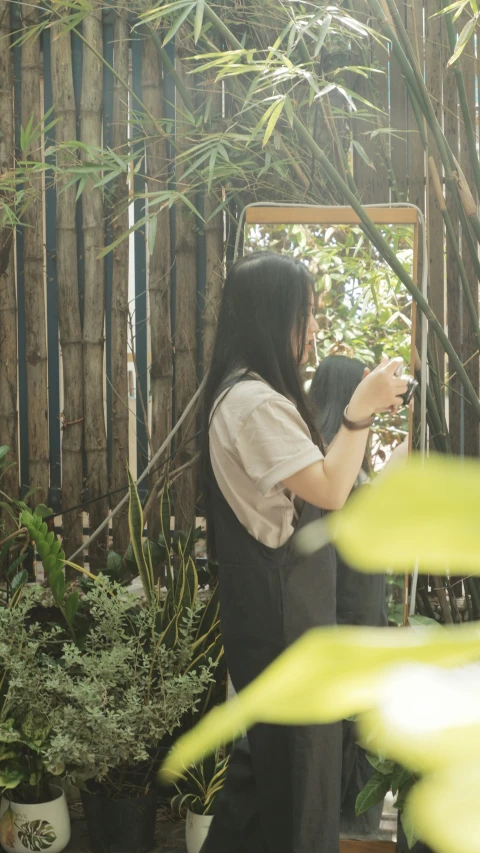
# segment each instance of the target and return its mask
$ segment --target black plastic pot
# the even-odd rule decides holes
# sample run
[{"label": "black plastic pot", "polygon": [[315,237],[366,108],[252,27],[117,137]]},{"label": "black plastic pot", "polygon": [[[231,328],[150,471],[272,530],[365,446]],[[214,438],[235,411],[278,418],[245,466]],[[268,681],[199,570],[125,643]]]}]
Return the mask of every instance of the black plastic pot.
[{"label": "black plastic pot", "polygon": [[154,846],[154,840],[157,800],[157,791],[153,789],[143,796],[130,799],[111,799],[83,791],[81,795],[88,831],[90,846],[93,853],[148,853]]}]

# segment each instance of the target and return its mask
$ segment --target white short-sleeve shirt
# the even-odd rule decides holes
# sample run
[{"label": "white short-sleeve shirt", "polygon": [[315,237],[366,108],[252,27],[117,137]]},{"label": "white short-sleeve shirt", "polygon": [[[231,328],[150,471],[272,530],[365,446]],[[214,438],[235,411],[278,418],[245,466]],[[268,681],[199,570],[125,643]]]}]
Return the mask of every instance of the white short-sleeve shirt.
[{"label": "white short-sleeve shirt", "polygon": [[323,458],[320,450],[312,440],[308,428],[293,403],[258,377],[239,382],[223,394],[215,404],[209,431],[211,464],[220,490],[241,523],[255,539],[273,548],[282,546],[293,533],[297,517],[294,496],[283,486],[283,480]]}]

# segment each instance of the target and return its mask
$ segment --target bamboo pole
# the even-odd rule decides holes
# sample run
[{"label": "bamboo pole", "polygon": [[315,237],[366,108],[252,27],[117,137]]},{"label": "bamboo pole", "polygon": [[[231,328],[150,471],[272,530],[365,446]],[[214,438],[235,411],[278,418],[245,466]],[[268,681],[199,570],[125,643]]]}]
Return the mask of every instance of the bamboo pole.
[{"label": "bamboo pole", "polygon": [[[182,412],[195,392],[197,381],[196,371],[197,277],[196,248],[196,222],[185,205],[178,205],[176,210],[175,264],[176,282],[175,357],[175,405],[178,415]],[[189,530],[195,522],[196,470],[190,467],[178,481],[175,493],[175,524],[177,529]],[[188,74],[190,64],[185,62],[190,37],[187,27],[182,27],[176,45],[176,70],[185,88],[192,90],[192,76]],[[192,439],[195,432],[195,422],[193,418],[181,430],[177,445],[179,450],[175,465],[180,466],[188,462],[195,453],[195,443]],[[189,146],[190,121],[186,118],[184,105],[177,98],[175,120],[176,151],[178,155]],[[186,193],[189,189],[188,183],[182,177],[186,165],[176,156],[176,174],[177,190]],[[193,91],[190,95],[193,101]]]},{"label": "bamboo pole", "polygon": [[[173,349],[171,325],[171,286],[170,213],[167,207],[158,212],[149,229],[148,291],[151,358],[150,376],[152,425],[151,429],[152,449],[154,453],[162,445],[171,430],[172,414]],[[160,124],[164,118],[162,63],[157,47],[151,35],[147,34],[142,43],[142,99],[147,108]],[[145,125],[147,188],[148,193],[162,192],[168,189],[168,156],[166,139],[157,133],[152,123],[147,120]],[[160,520],[158,506],[154,505],[147,520],[149,539],[157,540],[160,531]],[[149,485],[151,490],[158,477],[158,473],[152,473]]]},{"label": "bamboo pole", "polygon": [[[41,173],[30,175],[30,188],[32,192],[32,200],[24,214],[24,267],[26,334],[25,345],[27,368],[29,486],[36,489],[32,497],[33,504],[48,500],[49,474],[48,392],[45,293],[45,282],[43,181]],[[38,37],[30,37],[23,42],[21,57],[21,118],[23,130],[32,120],[32,128],[38,128],[41,121],[41,66],[40,43]],[[38,0],[34,0],[30,5],[20,7],[24,29],[38,24]],[[23,154],[26,158],[36,161],[42,160],[41,136],[37,133]]]},{"label": "bamboo pole", "polygon": [[[83,490],[82,448],[83,444],[83,384],[79,380],[83,373],[82,329],[78,287],[75,186],[66,187],[67,178],[59,176],[56,189],[56,254],[58,311],[63,381],[62,443],[62,508],[77,506],[82,503]],[[73,82],[71,40],[70,33],[64,33],[63,23],[55,23],[52,28],[51,51],[51,73],[57,147],[76,138],[76,112]],[[64,549],[68,554],[77,549],[83,541],[83,512],[79,509],[65,515],[62,520]],[[57,167],[67,169],[76,162],[75,151],[59,148],[57,156]]]},{"label": "bamboo pole", "polygon": [[[479,164],[471,121],[471,114],[475,117],[476,105],[476,60],[465,50],[459,60],[463,85],[463,96],[459,97],[462,119],[459,130],[460,138],[459,164],[474,197],[472,207],[476,212],[478,203],[477,186],[480,187]],[[479,294],[477,268],[467,247],[462,244],[462,254],[469,285],[467,289],[469,300],[469,306],[473,305],[473,310],[469,317],[468,311],[464,309],[463,334],[463,360],[466,366],[466,371],[478,395],[480,390],[479,385],[479,363],[480,335],[478,310]],[[478,457],[480,437],[479,420],[469,403],[465,400],[464,417],[464,452],[466,456]],[[462,15],[459,23],[466,23],[465,19]],[[456,78],[458,87],[459,80],[458,74]]]},{"label": "bamboo pole", "polygon": [[[120,502],[125,492],[119,491],[125,485],[129,451],[129,419],[127,354],[128,348],[128,287],[129,265],[129,239],[123,239],[113,251],[113,262],[111,318],[112,446],[111,469],[112,508]],[[114,32],[114,53],[113,66],[119,77],[114,76],[113,89],[113,125],[112,132],[113,150],[121,157],[128,152],[128,94],[118,78],[128,81],[129,73],[129,28],[126,8],[118,7],[115,17]],[[116,182],[113,197],[113,235],[115,239],[129,230],[128,206],[129,188],[127,179],[123,173]],[[112,518],[113,548],[119,553],[124,553],[129,543],[128,506],[124,508]]]},{"label": "bamboo pole", "polygon": [[[85,300],[83,334],[84,366],[84,426],[88,496],[90,500],[97,499],[89,508],[90,528],[95,529],[108,514],[108,498],[102,497],[108,490],[106,433],[104,415],[104,343],[105,289],[104,260],[97,258],[105,243],[104,225],[103,195],[101,189],[93,187],[93,182],[90,178],[85,185],[82,197],[85,279]],[[81,141],[87,146],[102,147],[102,108],[103,64],[85,42],[90,43],[99,55],[103,50],[101,7],[96,5],[83,21],[83,33],[85,40],[83,50],[82,86],[80,111],[81,127]],[[97,539],[89,554],[90,566],[96,570],[105,566],[107,546],[107,531]],[[88,151],[83,151],[82,157],[88,161]]]},{"label": "bamboo pole", "polygon": [[[17,368],[17,314],[16,291],[13,245],[13,229],[6,226],[0,229],[0,443],[10,446],[11,461],[17,463],[5,473],[3,479],[3,489],[13,498],[18,497],[19,474],[18,465]],[[13,58],[10,46],[10,3],[6,0],[0,0],[0,177],[14,168],[14,116],[13,93]]]}]

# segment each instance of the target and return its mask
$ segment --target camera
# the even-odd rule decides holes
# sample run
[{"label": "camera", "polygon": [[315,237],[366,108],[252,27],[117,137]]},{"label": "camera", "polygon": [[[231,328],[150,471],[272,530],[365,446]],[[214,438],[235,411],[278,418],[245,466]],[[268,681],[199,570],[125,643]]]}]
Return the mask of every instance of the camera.
[{"label": "camera", "polygon": [[403,395],[399,395],[402,399],[405,406],[409,404],[418,385],[418,381],[413,378],[409,376],[403,376],[403,372],[404,368],[402,363],[395,372],[395,376],[402,377],[407,380],[407,390]]}]

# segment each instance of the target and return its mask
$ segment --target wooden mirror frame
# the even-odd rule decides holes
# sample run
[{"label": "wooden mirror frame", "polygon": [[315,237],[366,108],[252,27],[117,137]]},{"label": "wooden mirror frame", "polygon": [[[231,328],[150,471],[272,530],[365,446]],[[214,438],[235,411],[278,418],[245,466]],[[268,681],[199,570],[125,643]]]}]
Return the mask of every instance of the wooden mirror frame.
[{"label": "wooden mirror frame", "polygon": [[[269,204],[249,204],[244,210],[239,223],[239,229],[251,225],[289,225],[293,224],[306,225],[362,225],[359,217],[350,206],[325,206],[281,204]],[[375,225],[404,225],[413,227],[413,253],[412,278],[414,283],[418,284],[419,264],[419,222],[417,210],[412,207],[391,207],[387,206],[368,206],[368,214]],[[340,853],[395,853],[396,845],[393,841],[340,839]],[[411,363],[410,372],[414,376],[415,368],[415,348],[417,317],[416,304],[412,297]],[[408,603],[409,575],[405,575],[404,588],[404,625],[408,618]],[[410,409],[409,434],[409,452],[412,446],[413,413]]]}]

